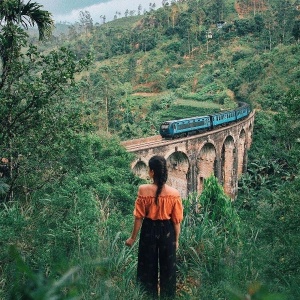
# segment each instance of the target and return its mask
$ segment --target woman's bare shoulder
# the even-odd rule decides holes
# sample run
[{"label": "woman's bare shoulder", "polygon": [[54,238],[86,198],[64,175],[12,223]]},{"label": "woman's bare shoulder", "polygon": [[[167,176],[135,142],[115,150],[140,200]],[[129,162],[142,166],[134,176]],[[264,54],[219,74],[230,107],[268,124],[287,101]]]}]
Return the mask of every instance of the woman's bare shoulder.
[{"label": "woman's bare shoulder", "polygon": [[[143,184],[139,186],[138,194],[141,196],[155,196],[156,190],[157,190],[157,186],[154,184]],[[166,184],[165,184],[162,190],[161,195],[162,196],[171,196],[180,197],[180,194],[178,190]]]},{"label": "woman's bare shoulder", "polygon": [[138,194],[142,196],[152,196],[155,191],[155,186],[152,184],[143,184],[141,185],[140,185],[138,190]]},{"label": "woman's bare shoulder", "polygon": [[165,187],[165,193],[169,195],[176,196],[180,196],[180,194],[178,190],[166,184]]}]

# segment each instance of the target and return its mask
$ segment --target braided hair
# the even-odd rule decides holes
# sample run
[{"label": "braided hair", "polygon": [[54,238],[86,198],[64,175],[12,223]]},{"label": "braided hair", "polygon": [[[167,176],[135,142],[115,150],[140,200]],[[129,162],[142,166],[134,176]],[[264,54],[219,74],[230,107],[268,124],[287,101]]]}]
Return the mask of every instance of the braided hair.
[{"label": "braided hair", "polygon": [[155,184],[157,185],[157,189],[155,197],[155,204],[158,205],[158,198],[161,192],[163,187],[167,180],[168,176],[166,161],[164,157],[160,156],[153,156],[149,161],[149,167],[154,173],[153,179]]}]

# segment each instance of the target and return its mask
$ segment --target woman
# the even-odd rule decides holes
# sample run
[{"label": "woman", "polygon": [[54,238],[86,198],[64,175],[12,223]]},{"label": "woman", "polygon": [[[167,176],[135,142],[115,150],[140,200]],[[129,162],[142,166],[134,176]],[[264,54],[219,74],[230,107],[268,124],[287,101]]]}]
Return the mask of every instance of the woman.
[{"label": "woman", "polygon": [[167,173],[166,160],[160,156],[154,156],[149,161],[149,175],[153,180],[153,184],[144,184],[139,187],[138,194],[135,204],[134,214],[135,219],[131,237],[125,241],[127,246],[132,246],[135,241],[141,227],[139,246],[137,273],[137,278],[140,283],[152,297],[158,298],[158,263],[160,272],[160,296],[173,299],[176,292],[176,251],[179,245],[180,223],[183,218],[183,208],[178,190],[175,189],[166,184],[168,174]]}]

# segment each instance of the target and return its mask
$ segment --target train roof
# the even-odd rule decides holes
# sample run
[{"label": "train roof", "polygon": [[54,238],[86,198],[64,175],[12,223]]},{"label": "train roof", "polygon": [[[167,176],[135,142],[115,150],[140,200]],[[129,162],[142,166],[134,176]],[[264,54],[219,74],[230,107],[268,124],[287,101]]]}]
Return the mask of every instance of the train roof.
[{"label": "train roof", "polygon": [[224,114],[228,113],[235,112],[235,110],[225,110],[223,111],[217,112],[210,115],[211,116],[221,115]]},{"label": "train roof", "polygon": [[176,122],[182,122],[192,120],[206,118],[210,118],[209,115],[205,115],[203,116],[199,116],[187,118],[182,119],[178,119],[165,121],[161,124],[169,123],[168,124]]}]

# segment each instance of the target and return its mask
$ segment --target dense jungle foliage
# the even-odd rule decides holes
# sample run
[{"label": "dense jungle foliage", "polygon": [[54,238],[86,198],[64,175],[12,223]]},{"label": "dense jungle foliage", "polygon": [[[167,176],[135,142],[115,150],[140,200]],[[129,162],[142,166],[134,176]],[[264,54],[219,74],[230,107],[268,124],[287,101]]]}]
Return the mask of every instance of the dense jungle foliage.
[{"label": "dense jungle foliage", "polygon": [[[298,224],[300,215],[299,176],[300,138],[299,134],[300,94],[300,2],[296,0],[199,0],[163,1],[163,6],[138,15],[117,16],[113,22],[93,21],[87,11],[82,13],[78,22],[59,35],[52,35],[53,21],[50,14],[39,3],[17,0],[1,0],[0,5],[0,159],[0,299],[147,299],[135,282],[137,243],[130,250],[123,245],[130,234],[133,220],[132,213],[137,187],[142,181],[131,172],[130,164],[134,157],[121,146],[119,141],[158,134],[159,125],[163,120],[205,114],[237,106],[238,101],[249,102],[256,111],[253,142],[248,156],[248,170],[240,180],[238,198],[232,203],[214,177],[206,178],[202,195],[191,194],[184,202],[184,218],[178,253],[177,299],[273,299],[296,300],[300,298],[300,237]],[[31,26],[38,28],[38,37],[27,33]]]}]

